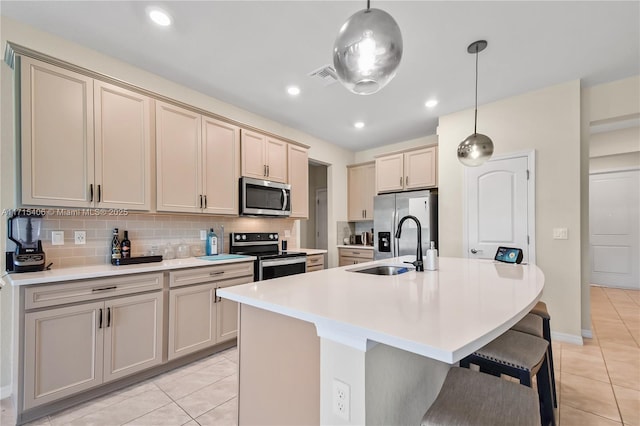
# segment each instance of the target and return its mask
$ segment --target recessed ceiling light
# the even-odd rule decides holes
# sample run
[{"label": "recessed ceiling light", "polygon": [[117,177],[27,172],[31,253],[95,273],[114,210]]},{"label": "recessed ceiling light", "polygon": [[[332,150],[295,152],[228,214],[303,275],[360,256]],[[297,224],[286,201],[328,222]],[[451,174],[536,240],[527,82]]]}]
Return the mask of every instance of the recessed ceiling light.
[{"label": "recessed ceiling light", "polygon": [[364,127],[365,125],[365,123],[360,121],[354,123],[354,127],[360,129]]},{"label": "recessed ceiling light", "polygon": [[435,107],[438,103],[438,101],[434,99],[430,100],[428,100],[425,104],[425,106],[431,108]]},{"label": "recessed ceiling light", "polygon": [[153,7],[148,9],[148,14],[151,20],[158,25],[163,26],[168,26],[172,24],[172,20],[169,14],[163,10],[158,8]]},{"label": "recessed ceiling light", "polygon": [[295,86],[291,86],[287,88],[287,92],[291,95],[294,96],[296,96],[300,94],[300,90],[299,87]]}]

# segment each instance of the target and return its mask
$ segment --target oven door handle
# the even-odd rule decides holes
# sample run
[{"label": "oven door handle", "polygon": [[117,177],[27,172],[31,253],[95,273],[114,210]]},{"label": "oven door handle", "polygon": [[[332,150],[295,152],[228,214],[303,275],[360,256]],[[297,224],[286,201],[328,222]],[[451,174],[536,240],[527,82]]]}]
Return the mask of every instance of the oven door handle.
[{"label": "oven door handle", "polygon": [[260,262],[260,266],[263,267],[279,266],[296,264],[301,263],[306,263],[306,256],[300,256],[302,257],[288,258],[284,259],[262,260]]}]

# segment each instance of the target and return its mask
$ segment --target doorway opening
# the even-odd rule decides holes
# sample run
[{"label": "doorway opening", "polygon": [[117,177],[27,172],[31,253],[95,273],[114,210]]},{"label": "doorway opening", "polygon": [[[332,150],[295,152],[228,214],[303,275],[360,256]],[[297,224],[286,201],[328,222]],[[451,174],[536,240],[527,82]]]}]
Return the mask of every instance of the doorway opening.
[{"label": "doorway opening", "polygon": [[307,220],[300,220],[300,241],[301,247],[308,248],[327,249],[328,241],[327,177],[327,166],[313,160],[309,160],[309,185],[308,189],[309,199],[309,216]]}]

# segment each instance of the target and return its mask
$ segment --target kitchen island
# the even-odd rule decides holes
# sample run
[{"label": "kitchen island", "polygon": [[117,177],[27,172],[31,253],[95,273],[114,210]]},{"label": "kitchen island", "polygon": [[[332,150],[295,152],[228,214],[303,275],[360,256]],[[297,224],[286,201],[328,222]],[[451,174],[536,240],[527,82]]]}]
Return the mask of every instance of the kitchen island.
[{"label": "kitchen island", "polygon": [[[381,276],[355,272],[376,265],[408,266],[403,261],[414,261],[413,255],[399,258],[325,270],[302,276],[292,276],[223,289],[217,295],[240,303],[240,368],[239,423],[245,424],[418,424],[422,415],[434,400],[451,365],[501,334],[522,318],[540,298],[544,284],[544,273],[534,265],[499,264],[492,261],[441,257],[438,271],[417,272],[412,270],[399,275]],[[347,389],[347,404],[336,404],[336,395]]]}]

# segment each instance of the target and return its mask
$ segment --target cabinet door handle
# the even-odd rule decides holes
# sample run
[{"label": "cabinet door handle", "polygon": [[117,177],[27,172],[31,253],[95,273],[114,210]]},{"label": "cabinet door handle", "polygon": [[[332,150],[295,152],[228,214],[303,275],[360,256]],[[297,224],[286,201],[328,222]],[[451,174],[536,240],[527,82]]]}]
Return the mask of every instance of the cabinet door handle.
[{"label": "cabinet door handle", "polygon": [[90,184],[90,202],[93,202],[93,193],[94,195],[93,188],[93,184]]},{"label": "cabinet door handle", "polygon": [[208,196],[204,195],[204,207],[206,210],[207,206],[207,197]]},{"label": "cabinet door handle", "polygon": [[267,167],[267,177],[269,177],[270,173],[270,167],[269,165],[265,166]]},{"label": "cabinet door handle", "polygon": [[224,274],[224,271],[216,271],[214,272],[210,272],[209,275],[212,276],[216,276]]},{"label": "cabinet door handle", "polygon": [[265,176],[266,178],[267,174],[267,166],[265,165],[263,165],[263,176]]},{"label": "cabinet door handle", "polygon": [[222,301],[222,298],[221,297],[217,295],[217,290],[221,288],[219,287],[217,287],[216,290],[216,294],[217,300],[215,301],[220,302]]},{"label": "cabinet door handle", "polygon": [[403,179],[401,175],[400,177],[400,185],[401,187],[403,183]]},{"label": "cabinet door handle", "polygon": [[111,319],[111,312],[110,308],[111,307],[107,308],[107,327],[110,327]]},{"label": "cabinet door handle", "polygon": [[98,202],[101,202],[101,185],[98,185]]},{"label": "cabinet door handle", "polygon": [[406,176],[405,179],[405,185],[408,185],[408,176]]},{"label": "cabinet door handle", "polygon": [[113,290],[117,289],[117,286],[109,286],[111,287],[94,288],[93,287],[92,292],[97,292],[102,291]]},{"label": "cabinet door handle", "polygon": [[199,195],[199,207],[202,208],[203,204],[202,195]]},{"label": "cabinet door handle", "polygon": [[103,315],[102,315],[103,313],[101,307],[99,310],[99,329],[103,328],[102,327]]}]

